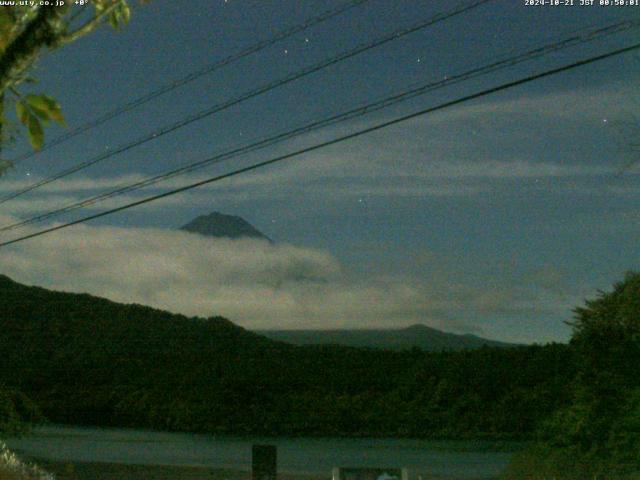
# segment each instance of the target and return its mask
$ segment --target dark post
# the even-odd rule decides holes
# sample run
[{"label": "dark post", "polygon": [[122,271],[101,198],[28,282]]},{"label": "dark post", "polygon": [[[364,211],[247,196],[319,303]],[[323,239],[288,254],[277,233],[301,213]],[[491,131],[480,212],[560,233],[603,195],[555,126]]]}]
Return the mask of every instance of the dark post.
[{"label": "dark post", "polygon": [[252,445],[252,480],[277,480],[277,450],[275,445]]}]

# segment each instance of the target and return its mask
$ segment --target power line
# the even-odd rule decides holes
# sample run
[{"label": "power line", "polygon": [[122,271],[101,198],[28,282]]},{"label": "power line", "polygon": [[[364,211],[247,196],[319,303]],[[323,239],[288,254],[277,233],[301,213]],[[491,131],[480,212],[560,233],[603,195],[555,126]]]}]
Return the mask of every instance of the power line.
[{"label": "power line", "polygon": [[154,140],[204,118],[224,110],[274,89],[309,75],[325,68],[392,41],[463,13],[495,0],[476,0],[468,5],[459,6],[448,12],[437,14],[412,26],[396,30],[371,42],[360,45],[352,49],[291,74],[234,98],[218,104],[140,138],[110,151],[66,169],[22,189],[0,198],[0,204],[4,203],[36,189],[89,167],[102,161],[141,145]]},{"label": "power line", "polygon": [[239,52],[233,54],[193,72],[181,78],[161,86],[131,101],[77,127],[59,136],[44,144],[40,150],[27,152],[13,159],[14,164],[37,155],[72,138],[107,122],[150,101],[224,67],[273,45],[300,32],[331,19],[371,0],[351,0],[334,9],[328,10],[299,24],[278,32],[272,37],[254,44]]},{"label": "power line", "polygon": [[566,71],[629,52],[640,49],[640,42],[636,44],[560,67],[504,84],[431,107],[406,115],[327,141],[245,167],[238,169],[140,200],[102,212],[91,215],[60,225],[49,228],[8,241],[0,243],[0,247],[6,246],[43,235],[91,220],[129,209],[205,185],[261,168],[295,157],[371,133],[430,113],[448,108],[469,101]]},{"label": "power line", "polygon": [[640,20],[620,22],[595,29],[581,29],[574,32],[572,36],[545,45],[514,56],[510,56],[496,62],[469,70],[463,73],[440,80],[418,85],[404,91],[330,117],[304,125],[295,129],[266,138],[247,145],[235,148],[206,159],[183,166],[178,168],[65,206],[60,208],[1,227],[0,232],[11,230],[26,225],[40,222],[53,217],[95,204],[104,200],[137,190],[189,172],[282,142],[317,129],[343,122],[376,111],[434,90],[455,84],[555,52],[570,47],[599,39],[606,36],[622,32],[640,26]]}]

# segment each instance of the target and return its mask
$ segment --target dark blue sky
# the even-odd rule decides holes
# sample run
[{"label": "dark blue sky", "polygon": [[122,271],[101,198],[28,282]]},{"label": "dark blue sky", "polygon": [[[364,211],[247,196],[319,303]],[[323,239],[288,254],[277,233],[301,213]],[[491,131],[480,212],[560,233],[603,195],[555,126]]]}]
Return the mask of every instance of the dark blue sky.
[{"label": "dark blue sky", "polygon": [[[453,331],[471,331],[495,338],[519,341],[567,340],[572,307],[640,265],[638,250],[640,187],[637,168],[618,173],[636,155],[627,145],[637,134],[639,53],[631,53],[486,97],[165,201],[103,218],[92,226],[173,228],[212,210],[241,215],[274,240],[329,253],[340,264],[344,282],[384,281],[412,291],[413,305],[384,322],[381,316],[343,319],[340,324],[355,326],[388,326],[422,322]],[[151,174],[155,174],[389,95],[421,82],[441,79],[560,39],[589,26],[603,26],[625,19],[640,19],[640,7],[578,7],[524,6],[524,1],[498,0],[357,56],[110,159],[46,188],[2,205],[2,214],[23,217]],[[71,128],[124,103],[341,3],[336,1],[193,0],[189,2],[157,0],[134,11],[130,25],[118,34],[107,28],[42,59],[37,69],[38,87],[59,99]],[[162,126],[400,28],[452,9],[458,2],[372,1],[180,88],[68,142],[21,163],[1,183],[5,192],[149,133]],[[379,112],[187,176],[191,181],[244,165],[537,72],[638,42],[636,29],[439,90]],[[40,272],[23,279],[48,285],[62,281]],[[161,185],[122,200],[162,191]],[[63,130],[50,128],[46,135],[51,139]],[[18,154],[27,148],[20,143],[11,151]],[[91,291],[101,293],[99,280]],[[424,294],[425,304],[414,299]]]}]

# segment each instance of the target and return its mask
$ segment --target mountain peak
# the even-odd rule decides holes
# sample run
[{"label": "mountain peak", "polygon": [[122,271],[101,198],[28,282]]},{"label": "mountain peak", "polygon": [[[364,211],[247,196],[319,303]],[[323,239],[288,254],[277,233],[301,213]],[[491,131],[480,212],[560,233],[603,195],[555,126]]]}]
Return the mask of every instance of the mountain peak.
[{"label": "mountain peak", "polygon": [[514,345],[467,334],[463,335],[450,333],[439,330],[424,324],[415,324],[407,327],[383,329],[350,329],[328,330],[259,330],[255,332],[274,340],[281,341],[298,345],[316,345],[331,344],[355,347],[377,348],[400,351],[417,347],[426,351],[463,350],[477,349],[483,346],[496,347],[508,347]]},{"label": "mountain peak", "polygon": [[233,215],[228,215],[215,211],[209,214],[199,216],[179,229],[181,230],[206,236],[216,237],[237,238],[246,237],[264,239],[272,242],[269,238],[241,217]]},{"label": "mountain peak", "polygon": [[435,330],[435,329],[424,324],[418,323],[407,326],[403,329],[406,331],[411,331],[415,332],[424,331],[431,331]]}]

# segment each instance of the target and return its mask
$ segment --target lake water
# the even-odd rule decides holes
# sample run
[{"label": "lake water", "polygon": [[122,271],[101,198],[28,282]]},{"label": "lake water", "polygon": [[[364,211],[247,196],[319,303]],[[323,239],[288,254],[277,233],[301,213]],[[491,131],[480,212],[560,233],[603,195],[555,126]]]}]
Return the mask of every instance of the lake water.
[{"label": "lake water", "polygon": [[463,442],[440,442],[417,440],[371,439],[257,438],[216,437],[205,435],[170,433],[123,429],[80,428],[63,426],[48,426],[37,429],[27,437],[6,440],[9,447],[20,454],[55,460],[83,462],[108,462],[153,465],[183,465],[246,470],[251,470],[251,445],[257,443],[277,445],[278,451],[278,472],[330,475],[332,468],[338,466],[401,467],[409,469],[410,479],[428,475],[469,479],[494,477],[504,470],[513,453],[491,451],[492,444]]}]

